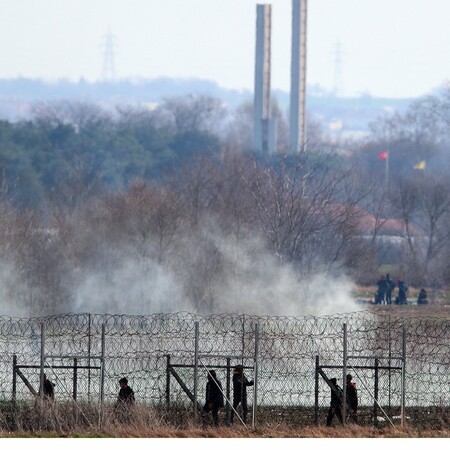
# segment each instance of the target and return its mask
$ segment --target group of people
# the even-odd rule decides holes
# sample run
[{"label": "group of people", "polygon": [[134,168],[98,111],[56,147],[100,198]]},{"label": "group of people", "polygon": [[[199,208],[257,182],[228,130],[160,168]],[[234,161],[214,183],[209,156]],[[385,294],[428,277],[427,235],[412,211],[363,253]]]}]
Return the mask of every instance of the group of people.
[{"label": "group of people", "polygon": [[[209,422],[208,415],[212,412],[212,421],[214,426],[219,426],[219,412],[220,408],[224,407],[224,397],[222,385],[214,370],[208,370],[206,389],[205,403],[202,411],[202,415],[204,426]],[[235,365],[232,378],[233,386],[233,401],[230,416],[230,424],[233,424],[235,415],[240,403],[242,411],[242,422],[246,424],[248,412],[247,395],[247,387],[253,386],[254,380],[249,381],[244,374],[244,367],[241,365]],[[121,378],[119,381],[120,388],[115,406],[115,411],[120,421],[125,422],[129,419],[131,408],[135,403],[135,397],[133,389],[129,386],[127,378]],[[337,378],[331,378],[330,381],[333,387],[331,389],[331,400],[326,422],[327,426],[331,426],[335,415],[342,424],[343,422],[342,409],[343,389],[337,384]],[[352,375],[347,374],[346,391],[348,417],[355,423],[357,423],[358,398],[356,385],[352,380]],[[49,400],[54,400],[54,384],[44,375],[44,399]]]},{"label": "group of people", "polygon": [[[327,417],[326,425],[331,427],[334,416],[336,416],[341,424],[343,423],[342,406],[343,394],[343,390],[337,383],[337,378],[331,378],[330,381],[332,385],[331,392],[331,399]],[[353,379],[351,374],[347,374],[346,379],[346,417],[356,424],[357,422],[358,396],[356,385],[352,380]]]},{"label": "group of people", "polygon": [[[392,304],[392,299],[393,293],[396,287],[399,289],[393,303],[399,305],[407,305],[407,298],[408,286],[403,279],[399,278],[396,283],[391,279],[389,274],[381,276],[377,283],[377,291],[375,295],[375,304],[381,305],[384,304],[388,305]],[[428,304],[427,295],[426,290],[422,288],[419,293],[417,300],[417,304],[420,305]]]},{"label": "group of people", "polygon": [[[129,419],[129,415],[131,407],[135,402],[135,398],[133,389],[128,385],[128,381],[126,377],[119,379],[119,387],[120,387],[116,403],[115,404],[115,410],[119,420],[125,422]],[[43,393],[43,399],[46,401],[55,401],[55,394],[54,390],[55,384],[47,378],[46,374],[44,374]]]},{"label": "group of people", "polygon": [[[202,412],[202,418],[205,425],[209,422],[209,413],[212,413],[212,421],[214,426],[219,426],[219,412],[220,408],[224,407],[224,397],[222,385],[218,378],[215,370],[208,370],[206,389],[205,402]],[[230,424],[233,423],[236,410],[241,403],[242,411],[242,421],[246,423],[248,414],[247,393],[247,387],[252,386],[254,382],[248,380],[244,374],[243,365],[235,365],[232,378],[233,386],[233,402],[230,417]],[[117,401],[115,407],[117,413],[121,416],[123,421],[130,412],[130,408],[135,402],[134,392],[128,384],[127,378],[122,378],[119,382],[120,388]]]},{"label": "group of people", "polygon": [[[203,423],[206,425],[208,421],[208,413],[212,411],[212,417],[214,426],[219,426],[219,409],[224,406],[224,396],[221,382],[217,378],[216,372],[213,370],[208,370],[208,381],[206,385],[206,393],[205,404],[202,411]],[[241,365],[236,365],[234,368],[232,380],[233,384],[233,402],[230,414],[230,424],[233,424],[236,411],[240,403],[242,410],[242,420],[245,425],[248,413],[247,392],[247,387],[253,386],[254,382],[253,380],[248,380],[244,373],[244,367]]]}]

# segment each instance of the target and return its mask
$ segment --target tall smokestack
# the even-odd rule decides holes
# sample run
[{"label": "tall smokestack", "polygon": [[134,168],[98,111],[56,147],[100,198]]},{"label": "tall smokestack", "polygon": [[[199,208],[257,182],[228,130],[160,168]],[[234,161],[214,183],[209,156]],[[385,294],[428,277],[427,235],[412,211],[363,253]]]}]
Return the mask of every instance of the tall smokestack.
[{"label": "tall smokestack", "polygon": [[297,152],[304,147],[306,139],[306,126],[305,115],[306,93],[306,60],[307,18],[307,0],[292,0],[292,20],[291,75],[290,110],[290,148],[291,152]]},{"label": "tall smokestack", "polygon": [[254,146],[256,150],[264,154],[273,152],[275,148],[275,124],[274,120],[270,118],[270,100],[271,52],[271,5],[267,4],[257,4],[256,37],[255,74],[254,103]]}]

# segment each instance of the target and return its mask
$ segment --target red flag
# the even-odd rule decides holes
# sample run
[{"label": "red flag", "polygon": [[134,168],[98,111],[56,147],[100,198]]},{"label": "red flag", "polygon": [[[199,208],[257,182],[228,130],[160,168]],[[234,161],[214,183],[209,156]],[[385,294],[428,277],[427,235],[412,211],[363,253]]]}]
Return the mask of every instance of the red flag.
[{"label": "red flag", "polygon": [[388,159],[389,153],[388,151],[384,151],[377,154],[378,158],[384,160]]}]

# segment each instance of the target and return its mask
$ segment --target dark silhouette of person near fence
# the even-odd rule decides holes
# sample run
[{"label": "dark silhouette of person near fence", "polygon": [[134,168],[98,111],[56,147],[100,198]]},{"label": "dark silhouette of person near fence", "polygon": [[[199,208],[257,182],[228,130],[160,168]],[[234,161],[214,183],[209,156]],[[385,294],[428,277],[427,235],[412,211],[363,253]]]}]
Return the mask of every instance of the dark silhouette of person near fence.
[{"label": "dark silhouette of person near fence", "polygon": [[347,373],[346,380],[346,390],[348,414],[347,417],[350,417],[354,423],[357,423],[358,395],[356,385],[356,383],[352,382],[352,375]]},{"label": "dark silhouette of person near fence", "polygon": [[120,422],[125,423],[129,422],[131,417],[132,409],[135,403],[135,398],[133,389],[128,385],[128,381],[126,377],[119,379],[119,384],[120,388],[115,406],[115,412]]},{"label": "dark silhouette of person near fence", "polygon": [[423,305],[428,304],[427,293],[425,289],[423,288],[422,288],[419,293],[417,300],[417,304],[419,305]]},{"label": "dark silhouette of person near fence", "polygon": [[383,274],[377,282],[377,291],[375,297],[375,304],[381,304],[384,302],[387,289],[387,285],[385,277]]},{"label": "dark silhouette of person near fence", "polygon": [[55,399],[55,395],[54,391],[55,383],[51,382],[47,377],[45,373],[44,375],[43,392],[43,399],[47,401],[52,401],[52,403]]},{"label": "dark silhouette of person near fence", "polygon": [[406,283],[400,278],[399,278],[397,283],[398,287],[398,294],[395,301],[395,304],[402,305],[406,305],[407,303],[407,295],[408,287]]},{"label": "dark silhouette of person near fence", "polygon": [[247,396],[247,387],[253,385],[255,381],[249,381],[244,374],[242,365],[236,365],[234,369],[232,381],[233,381],[233,407],[230,414],[230,424],[233,424],[234,416],[236,410],[239,404],[241,404],[242,410],[242,419],[245,425],[247,418],[248,411]]},{"label": "dark silhouette of person near fence", "polygon": [[208,424],[207,423],[207,417],[209,412],[212,412],[213,423],[215,427],[219,425],[219,409],[224,406],[224,402],[223,391],[222,386],[220,382],[217,378],[216,372],[213,370],[208,371],[208,380],[206,386],[206,393],[205,404],[203,408],[202,415],[204,425]]},{"label": "dark silhouette of person near fence", "polygon": [[395,287],[395,282],[391,279],[389,274],[386,274],[385,282],[386,286],[385,298],[386,304],[391,304],[392,302],[392,292],[394,291]]},{"label": "dark silhouette of person near fence", "polygon": [[331,378],[330,381],[335,389],[331,389],[331,397],[330,406],[328,412],[326,424],[327,426],[331,426],[333,421],[335,414],[342,425],[343,421],[342,414],[342,404],[343,392],[341,387],[337,385],[337,378]]}]

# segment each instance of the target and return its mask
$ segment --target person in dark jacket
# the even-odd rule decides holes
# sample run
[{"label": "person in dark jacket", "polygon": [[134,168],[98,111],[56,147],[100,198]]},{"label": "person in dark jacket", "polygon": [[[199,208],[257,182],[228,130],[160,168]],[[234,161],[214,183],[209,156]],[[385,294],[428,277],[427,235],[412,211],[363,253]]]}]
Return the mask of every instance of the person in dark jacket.
[{"label": "person in dark jacket", "polygon": [[420,305],[428,304],[427,295],[426,289],[422,288],[419,293],[417,300],[417,304]]},{"label": "person in dark jacket", "polygon": [[386,304],[391,304],[392,302],[392,293],[395,288],[395,282],[391,279],[389,274],[386,274],[385,282],[386,286],[386,290],[385,295]]},{"label": "person in dark jacket", "polygon": [[343,423],[342,412],[342,404],[343,392],[341,387],[337,385],[337,378],[331,378],[330,381],[335,389],[331,389],[331,397],[330,406],[328,412],[326,425],[331,427],[333,419],[336,414],[341,424]]},{"label": "person in dark jacket", "polygon": [[234,415],[236,409],[241,402],[243,418],[243,422],[246,423],[248,410],[247,399],[247,392],[246,388],[254,384],[253,380],[249,381],[244,374],[242,365],[236,365],[234,369],[232,381],[233,381],[233,406],[232,410],[230,414],[230,423],[233,423]]},{"label": "person in dark jacket", "polygon": [[209,412],[212,411],[212,415],[213,421],[214,426],[218,426],[219,422],[218,413],[220,408],[224,406],[224,402],[222,386],[220,382],[217,378],[216,372],[213,370],[208,371],[208,381],[206,385],[206,393],[205,404],[203,410],[203,420],[206,424],[206,417]]},{"label": "person in dark jacket", "polygon": [[355,423],[357,423],[358,396],[357,392],[356,385],[352,380],[352,375],[347,373],[346,380],[346,388],[347,402],[347,406],[350,410],[348,411],[350,416]]},{"label": "person in dark jacket", "polygon": [[120,388],[115,406],[115,409],[121,422],[128,422],[132,406],[135,404],[135,399],[134,392],[130,386],[128,386],[128,382],[127,378],[121,378],[119,381]]},{"label": "person in dark jacket", "polygon": [[377,282],[377,290],[375,304],[382,304],[384,301],[387,289],[387,285],[385,277],[384,278],[383,274]]},{"label": "person in dark jacket", "polygon": [[43,392],[43,396],[44,400],[54,401],[55,397],[54,396],[54,390],[55,384],[48,379],[45,373],[44,375]]},{"label": "person in dark jacket", "polygon": [[395,302],[396,304],[405,305],[407,304],[407,298],[406,294],[408,290],[408,286],[407,285],[403,280],[399,278],[397,283],[398,289],[398,294]]}]

